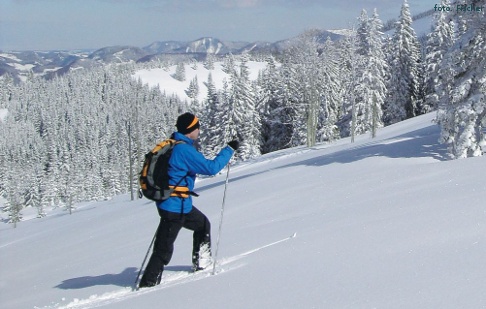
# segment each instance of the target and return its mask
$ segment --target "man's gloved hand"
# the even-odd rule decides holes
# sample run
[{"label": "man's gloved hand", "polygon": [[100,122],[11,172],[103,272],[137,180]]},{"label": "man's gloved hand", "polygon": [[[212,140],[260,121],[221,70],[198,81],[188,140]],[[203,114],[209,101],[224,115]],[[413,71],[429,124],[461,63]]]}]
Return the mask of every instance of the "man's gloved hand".
[{"label": "man's gloved hand", "polygon": [[232,149],[236,151],[239,147],[239,143],[240,144],[238,140],[233,140],[228,143],[228,144]]}]

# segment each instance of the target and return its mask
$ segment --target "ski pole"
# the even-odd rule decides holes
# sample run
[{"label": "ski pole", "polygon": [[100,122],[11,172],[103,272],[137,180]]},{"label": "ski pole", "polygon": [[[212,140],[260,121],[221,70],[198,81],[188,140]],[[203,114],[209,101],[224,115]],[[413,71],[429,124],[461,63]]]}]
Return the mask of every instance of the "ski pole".
[{"label": "ski pole", "polygon": [[157,229],[150,244],[146,254],[139,271],[135,281],[134,283],[134,287],[131,289],[133,290],[137,289],[138,291],[137,285],[138,281],[148,256],[153,245],[158,231],[158,229]]},{"label": "ski pole", "polygon": [[227,187],[228,184],[230,167],[230,163],[228,163],[227,173],[225,183],[223,197],[221,210],[219,226],[217,239],[215,255],[213,263],[213,266],[212,275],[215,275],[217,259],[221,234],[223,219],[225,202]]}]

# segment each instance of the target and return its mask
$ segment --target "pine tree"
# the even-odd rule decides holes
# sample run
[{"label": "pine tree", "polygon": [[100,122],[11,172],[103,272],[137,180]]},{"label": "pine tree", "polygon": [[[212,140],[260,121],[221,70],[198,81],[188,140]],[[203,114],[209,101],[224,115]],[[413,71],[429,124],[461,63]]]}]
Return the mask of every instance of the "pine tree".
[{"label": "pine tree", "polygon": [[216,60],[214,54],[210,53],[208,53],[205,60],[204,65],[205,68],[210,71],[215,69],[215,62]]},{"label": "pine tree", "polygon": [[351,90],[353,92],[351,118],[351,131],[352,141],[354,141],[354,136],[362,134],[368,131],[369,127],[370,107],[365,93],[369,84],[368,59],[370,56],[370,48],[369,44],[370,36],[370,22],[366,10],[363,9],[359,18],[358,19],[359,23],[353,48],[356,54],[354,56],[356,59],[353,64],[354,68],[353,86]]},{"label": "pine tree", "polygon": [[[8,163],[7,148],[8,150],[6,143],[6,138],[2,138],[1,140],[0,138],[0,197],[1,197],[5,198],[7,193],[6,185],[7,179],[6,174],[7,176]],[[6,137],[7,135],[7,131],[2,121],[0,121],[0,132],[1,136]]]},{"label": "pine tree", "polygon": [[213,81],[211,71],[208,75],[208,80],[204,83],[207,88],[207,96],[205,102],[205,107],[201,112],[201,120],[204,124],[204,129],[202,130],[200,139],[204,154],[209,157],[214,157],[224,143],[224,132],[227,127],[227,115],[221,115],[221,108],[218,93]]},{"label": "pine tree", "polygon": [[199,87],[197,76],[195,76],[190,82],[190,83],[187,90],[185,90],[186,95],[192,100],[192,105],[198,105]]},{"label": "pine tree", "polygon": [[282,79],[281,72],[278,70],[276,61],[273,56],[266,57],[267,67],[263,74],[260,81],[264,97],[260,111],[262,124],[262,153],[271,152],[288,147],[292,129],[292,121],[290,112],[285,98],[286,86]]},{"label": "pine tree", "polygon": [[299,97],[293,104],[292,108],[295,110],[294,129],[292,140],[299,145],[305,144],[309,147],[314,146],[316,142],[321,101],[319,87],[322,64],[319,55],[319,44],[317,41],[318,30],[308,30],[300,36],[298,47],[292,52],[291,57],[293,58],[289,64],[295,67],[294,72],[297,73],[293,77],[298,84],[298,88],[290,91],[297,92]]},{"label": "pine tree", "polygon": [[360,20],[363,25],[359,29],[367,29],[366,33],[362,30],[362,35],[358,37],[358,53],[362,60],[359,66],[359,74],[357,82],[357,99],[355,111],[356,115],[352,118],[358,123],[354,127],[357,134],[367,132],[371,132],[372,137],[376,137],[376,129],[383,126],[382,116],[383,114],[382,109],[386,93],[385,78],[386,80],[387,66],[383,51],[382,32],[381,33],[382,25],[376,10],[371,18],[368,19],[364,10]]},{"label": "pine tree", "polygon": [[298,60],[298,51],[294,50],[293,52],[288,54],[283,60],[281,67],[281,74],[283,83],[282,88],[283,105],[287,111],[289,122],[284,122],[289,124],[289,135],[287,147],[299,146],[306,143],[306,121],[305,117],[306,113],[306,108],[304,100],[301,79],[301,72]]},{"label": "pine tree", "polygon": [[173,76],[176,80],[183,81],[187,80],[186,79],[185,65],[184,62],[179,62],[176,66],[176,70]]},{"label": "pine tree", "polygon": [[336,124],[341,113],[341,103],[343,99],[341,91],[341,82],[339,76],[339,63],[334,44],[329,37],[319,50],[319,57],[320,67],[317,86],[319,99],[318,119],[316,137],[316,142],[332,141],[339,137],[339,130]]},{"label": "pine tree", "polygon": [[[451,155],[456,158],[460,158],[483,155],[486,149],[486,136],[485,132],[486,122],[486,40],[486,20],[484,12],[464,13],[459,10],[453,13],[456,20],[458,38],[456,42],[445,56],[441,64],[443,75],[443,85],[442,90],[439,94],[439,122],[441,126],[441,142],[448,144]],[[478,1],[466,1],[466,5],[472,5],[476,7],[486,6],[486,0]]]},{"label": "pine tree", "polygon": [[389,93],[387,101],[385,121],[388,125],[417,115],[420,103],[421,93],[419,92],[421,88],[420,82],[421,70],[421,58],[420,45],[412,25],[412,19],[407,1],[405,0],[402,6],[401,12],[399,20],[396,24],[396,29],[391,41],[391,53],[389,61],[391,65],[391,73],[389,87]]},{"label": "pine tree", "polygon": [[22,207],[23,209],[21,198],[17,191],[20,180],[15,178],[10,173],[6,178],[6,192],[7,190],[6,198],[7,196],[3,211],[8,213],[8,217],[9,219],[7,223],[14,224],[14,228],[16,227],[18,222],[22,221]]},{"label": "pine tree", "polygon": [[337,63],[339,68],[337,78],[340,82],[340,89],[338,89],[341,100],[339,108],[338,119],[336,124],[341,137],[351,136],[351,139],[354,143],[354,137],[351,133],[356,131],[350,129],[353,124],[353,105],[355,105],[355,91],[357,87],[357,68],[361,56],[356,53],[356,36],[354,30],[350,30],[351,34],[336,42],[335,43],[337,59]]},{"label": "pine tree", "polygon": [[231,97],[233,109],[232,125],[234,126],[232,131],[236,133],[236,137],[241,141],[240,147],[237,152],[237,157],[242,160],[246,160],[260,154],[260,136],[255,134],[256,132],[260,132],[260,119],[256,109],[255,94],[250,80],[248,64],[248,56],[245,55],[240,58],[239,72],[237,73],[233,71],[232,78],[232,95]]},{"label": "pine tree", "polygon": [[[444,13],[434,14],[435,20],[433,31],[427,35],[427,43],[425,63],[425,79],[424,83],[425,91],[424,113],[433,110],[437,110],[439,97],[441,96],[443,85],[443,80],[440,76],[444,76],[445,72],[443,72],[444,68],[440,65],[446,53],[452,47],[454,36],[454,31],[452,22],[448,14]],[[441,0],[441,6],[446,7],[451,6],[448,0]]]}]

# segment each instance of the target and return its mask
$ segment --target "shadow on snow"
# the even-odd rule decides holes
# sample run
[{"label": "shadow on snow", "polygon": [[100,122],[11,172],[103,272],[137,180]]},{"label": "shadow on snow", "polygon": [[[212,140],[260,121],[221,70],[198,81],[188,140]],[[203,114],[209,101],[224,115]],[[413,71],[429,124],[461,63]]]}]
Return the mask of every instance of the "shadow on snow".
[{"label": "shadow on snow", "polygon": [[[136,277],[138,274],[138,269],[134,267],[130,267],[125,269],[125,270],[118,274],[107,274],[96,276],[86,276],[64,280],[63,282],[54,287],[67,290],[70,289],[81,289],[95,286],[108,285],[113,285],[123,287],[129,287],[133,285]],[[175,272],[183,271],[184,272],[190,272],[192,269],[192,267],[187,265],[177,265],[173,266],[166,266],[164,271]]]},{"label": "shadow on snow", "polygon": [[[345,164],[354,162],[373,157],[404,158],[432,158],[438,161],[447,161],[447,147],[438,143],[438,126],[431,127],[427,127],[388,139],[375,141],[371,140],[370,142],[345,149],[336,152],[324,154],[321,156],[265,170],[234,177],[230,177],[229,182],[232,182],[265,173],[277,169],[281,169],[296,166],[323,166],[335,163]],[[225,181],[223,180],[218,182],[202,186],[194,190],[197,192],[202,192],[209,189],[223,185]],[[322,151],[322,148],[314,147],[310,150],[317,151]]]}]

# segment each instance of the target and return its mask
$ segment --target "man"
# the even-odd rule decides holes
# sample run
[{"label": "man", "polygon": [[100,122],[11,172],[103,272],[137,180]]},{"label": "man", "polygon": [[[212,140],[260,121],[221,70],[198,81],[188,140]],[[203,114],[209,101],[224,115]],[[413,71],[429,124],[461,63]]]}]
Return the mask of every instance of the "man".
[{"label": "man", "polygon": [[208,266],[211,261],[210,223],[207,217],[192,204],[191,194],[194,187],[196,174],[214,175],[223,169],[229,161],[234,151],[238,149],[239,143],[236,139],[228,143],[213,160],[206,159],[193,145],[199,134],[200,123],[197,117],[189,112],[179,116],[176,123],[177,131],[173,133],[172,138],[183,143],[176,144],[170,157],[168,170],[169,180],[169,185],[177,186],[177,193],[173,193],[170,198],[162,202],[156,202],[157,209],[161,219],[157,230],[152,254],[139,285],[140,288],[154,286],[160,283],[164,266],[170,262],[173,253],[174,243],[181,228],[183,227],[193,231],[193,245],[192,260],[194,272]]}]

